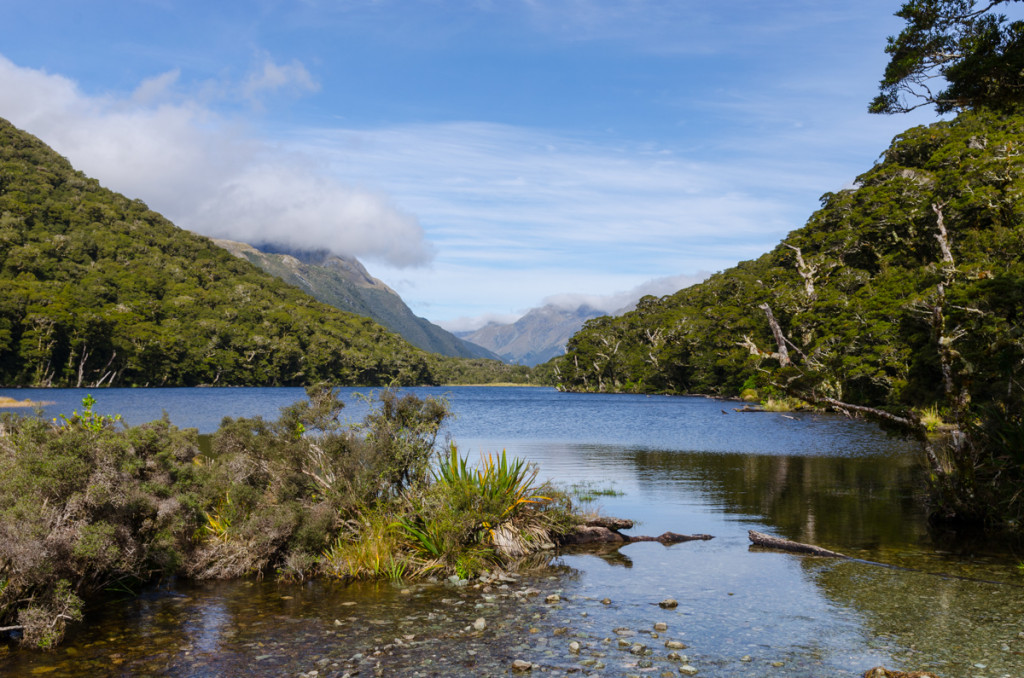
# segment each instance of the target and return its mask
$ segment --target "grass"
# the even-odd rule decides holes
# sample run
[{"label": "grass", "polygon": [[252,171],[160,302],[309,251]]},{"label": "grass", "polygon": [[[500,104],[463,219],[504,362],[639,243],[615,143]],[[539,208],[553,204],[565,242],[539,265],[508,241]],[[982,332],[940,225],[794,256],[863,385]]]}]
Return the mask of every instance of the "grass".
[{"label": "grass", "polygon": [[[84,599],[122,583],[181,575],[204,579],[272,574],[297,581],[310,577],[399,580],[437,574],[469,577],[494,566],[512,567],[518,559],[553,546],[553,536],[570,531],[579,521],[567,494],[537,483],[538,468],[505,452],[487,455],[475,467],[451,445],[439,456],[435,439],[448,411],[442,401],[384,392],[358,428],[343,426],[338,416],[343,405],[333,390],[316,386],[307,391],[310,400],[283,408],[279,420],[225,419],[212,438],[209,454],[201,457],[195,430],[179,431],[165,419],[136,427],[126,427],[117,416],[96,414],[91,396],[83,401],[83,410],[51,422],[0,414],[0,521],[8,527],[0,549],[0,626],[21,631],[23,644],[52,648],[62,640],[67,622],[79,619]],[[62,558],[38,558],[40,540],[52,543]]]},{"label": "grass", "polygon": [[936,405],[923,409],[918,412],[922,424],[929,433],[937,432],[945,423]]},{"label": "grass", "polygon": [[762,410],[768,412],[789,412],[812,409],[808,403],[797,398],[783,396],[781,397],[767,397],[761,404]]},{"label": "grass", "polygon": [[590,503],[595,501],[601,497],[607,497],[624,496],[624,492],[618,490],[613,487],[614,483],[607,485],[599,485],[593,481],[582,481],[569,486],[568,490],[569,494],[579,502],[584,503]]}]

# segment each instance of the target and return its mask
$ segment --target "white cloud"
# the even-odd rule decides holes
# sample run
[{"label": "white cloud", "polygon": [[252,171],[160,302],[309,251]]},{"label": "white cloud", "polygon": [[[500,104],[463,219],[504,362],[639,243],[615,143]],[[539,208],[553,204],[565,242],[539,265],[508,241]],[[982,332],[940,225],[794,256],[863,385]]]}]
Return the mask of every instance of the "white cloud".
[{"label": "white cloud", "polygon": [[254,102],[259,101],[263,96],[273,94],[283,90],[290,90],[298,93],[315,92],[321,88],[305,67],[299,61],[295,60],[287,64],[281,65],[274,62],[269,56],[265,56],[259,71],[251,73],[245,80],[242,86],[242,91],[245,98]]},{"label": "white cloud", "polygon": [[[13,124],[32,133],[69,159],[73,165],[109,188],[144,201],[182,227],[207,235],[243,240],[283,241],[294,247],[324,248],[401,267],[424,264],[434,255],[416,218],[392,205],[386,196],[338,180],[313,156],[295,152],[258,138],[242,125],[215,112],[194,99],[170,96],[178,77],[175,70],[146,80],[130,95],[89,96],[68,78],[18,66],[0,55],[0,112]],[[292,83],[308,84],[298,63],[279,68],[269,63],[251,82],[253,93]]]},{"label": "white cloud", "polygon": [[696,274],[687,274],[663,277],[649,280],[628,290],[605,295],[581,294],[561,294],[548,296],[542,301],[542,305],[551,305],[561,309],[571,310],[586,305],[608,313],[614,313],[632,308],[639,299],[648,295],[659,297],[672,294],[682,289],[701,282],[711,274],[703,271]]},{"label": "white cloud", "polygon": [[492,322],[497,324],[504,325],[513,323],[520,318],[523,314],[503,314],[490,313],[472,317],[466,316],[450,319],[439,323],[442,327],[450,332],[474,331]]},{"label": "white cloud", "polygon": [[[573,310],[583,305],[587,305],[606,313],[618,313],[629,309],[641,298],[647,295],[662,296],[674,293],[684,288],[703,281],[708,277],[709,273],[703,271],[699,273],[669,276],[647,280],[626,290],[603,294],[567,293],[543,296],[537,307],[550,305],[560,309]],[[463,316],[438,323],[450,331],[469,331],[478,329],[491,322],[502,324],[511,324],[533,309],[523,309],[516,313],[485,313],[473,316]]]},{"label": "white cloud", "polygon": [[180,69],[175,69],[160,75],[145,79],[132,94],[131,99],[135,103],[143,106],[152,104],[168,97],[169,93],[180,77]]}]

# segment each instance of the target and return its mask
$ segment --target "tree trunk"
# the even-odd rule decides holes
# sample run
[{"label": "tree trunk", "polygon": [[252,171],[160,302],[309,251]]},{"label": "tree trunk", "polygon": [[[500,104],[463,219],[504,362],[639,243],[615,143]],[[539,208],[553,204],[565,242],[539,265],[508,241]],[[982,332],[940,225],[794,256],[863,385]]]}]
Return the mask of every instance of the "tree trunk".
[{"label": "tree trunk", "polygon": [[816,556],[848,559],[849,556],[813,545],[805,544],[775,537],[752,530],[748,530],[748,537],[754,545],[763,546],[763,547]]}]

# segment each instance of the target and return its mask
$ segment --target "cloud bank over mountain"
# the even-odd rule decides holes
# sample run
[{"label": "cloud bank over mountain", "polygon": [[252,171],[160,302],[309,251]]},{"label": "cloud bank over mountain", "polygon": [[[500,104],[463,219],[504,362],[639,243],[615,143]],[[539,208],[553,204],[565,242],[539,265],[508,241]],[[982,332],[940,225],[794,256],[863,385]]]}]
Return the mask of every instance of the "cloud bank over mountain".
[{"label": "cloud bank over mountain", "polygon": [[464,317],[440,323],[446,329],[453,332],[469,332],[493,323],[501,325],[512,324],[529,313],[547,307],[563,311],[574,311],[582,307],[588,307],[607,314],[615,314],[629,309],[641,298],[646,295],[663,296],[706,280],[710,273],[701,271],[696,274],[669,276],[649,280],[631,289],[607,295],[600,295],[580,293],[567,293],[551,295],[543,298],[537,307],[515,314],[487,314],[471,317]]},{"label": "cloud bank over mountain", "polygon": [[277,242],[295,248],[320,248],[382,262],[397,268],[424,265],[435,255],[417,219],[396,206],[386,194],[339,181],[320,160],[275,143],[213,106],[228,100],[257,106],[268,98],[315,92],[319,85],[299,61],[279,65],[267,56],[240,83],[209,83],[198,91],[181,92],[175,70],[144,80],[130,95],[86,95],[71,78],[19,66],[0,55],[0,110],[8,120],[45,141],[87,174],[98,177],[106,187],[144,201],[182,227],[210,236],[246,241]]}]

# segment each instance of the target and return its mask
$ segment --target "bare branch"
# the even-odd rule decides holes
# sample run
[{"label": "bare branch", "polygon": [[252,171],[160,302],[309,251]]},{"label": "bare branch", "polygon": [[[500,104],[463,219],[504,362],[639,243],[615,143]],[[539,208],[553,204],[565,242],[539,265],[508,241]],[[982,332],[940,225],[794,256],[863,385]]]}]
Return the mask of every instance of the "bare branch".
[{"label": "bare branch", "polygon": [[955,264],[949,244],[947,231],[944,222],[944,216],[942,211],[945,206],[945,202],[941,204],[932,204],[931,208],[937,217],[937,224],[938,232],[935,236],[939,243],[942,253],[943,261],[949,264],[949,268],[954,268]]},{"label": "bare branch", "polygon": [[766,302],[759,306],[765,313],[774,337],[778,346],[778,352],[772,356],[777,357],[782,367],[788,366],[791,362],[786,345],[786,340],[781,328],[776,320],[769,304]]}]

